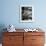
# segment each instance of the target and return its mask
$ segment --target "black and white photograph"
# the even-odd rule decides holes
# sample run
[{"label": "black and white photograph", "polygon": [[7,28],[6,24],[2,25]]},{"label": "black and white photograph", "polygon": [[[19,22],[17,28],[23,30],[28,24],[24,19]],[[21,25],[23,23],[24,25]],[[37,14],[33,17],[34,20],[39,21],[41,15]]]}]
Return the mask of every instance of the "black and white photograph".
[{"label": "black and white photograph", "polygon": [[27,5],[22,5],[20,8],[20,21],[23,22],[32,22],[34,17],[34,10],[32,6],[30,5],[31,6]]}]

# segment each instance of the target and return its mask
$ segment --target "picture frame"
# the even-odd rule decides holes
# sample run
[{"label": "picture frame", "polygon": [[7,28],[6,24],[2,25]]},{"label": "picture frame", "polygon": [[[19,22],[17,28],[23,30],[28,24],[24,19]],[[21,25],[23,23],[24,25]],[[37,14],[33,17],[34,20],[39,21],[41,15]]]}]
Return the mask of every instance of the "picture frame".
[{"label": "picture frame", "polygon": [[20,5],[20,22],[34,22],[34,9],[33,5]]}]

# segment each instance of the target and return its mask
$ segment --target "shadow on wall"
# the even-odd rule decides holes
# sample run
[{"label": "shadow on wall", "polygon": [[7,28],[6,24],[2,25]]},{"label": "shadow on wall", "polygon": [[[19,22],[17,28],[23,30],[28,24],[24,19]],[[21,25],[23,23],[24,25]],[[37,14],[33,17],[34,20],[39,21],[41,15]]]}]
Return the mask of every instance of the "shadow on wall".
[{"label": "shadow on wall", "polygon": [[3,33],[4,31],[5,33],[6,29],[5,30],[3,29],[7,27],[3,24],[0,24],[0,43],[2,43],[2,39]]}]

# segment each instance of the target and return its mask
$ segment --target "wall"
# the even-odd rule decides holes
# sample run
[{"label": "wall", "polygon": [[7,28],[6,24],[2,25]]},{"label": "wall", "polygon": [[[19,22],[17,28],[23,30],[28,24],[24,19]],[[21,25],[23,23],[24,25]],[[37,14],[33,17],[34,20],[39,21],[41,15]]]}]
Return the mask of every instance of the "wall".
[{"label": "wall", "polygon": [[[38,27],[42,28],[46,33],[46,0],[0,0],[0,32],[3,26],[3,28],[10,24],[12,24],[17,28],[30,28],[28,27],[32,28],[30,27],[34,28]],[[30,23],[20,23],[19,18],[20,15],[18,14],[20,13],[19,8],[20,5],[33,5],[34,7],[34,11],[35,21]],[[40,26],[39,27],[39,25],[40,25]]]},{"label": "wall", "polygon": [[[6,26],[10,24],[12,24],[17,28],[25,28],[34,27],[38,27],[40,25],[42,27],[46,28],[46,4],[45,6],[46,2],[45,0],[1,0],[1,9],[0,22],[0,26],[2,24]],[[34,11],[35,21],[30,23],[20,23],[19,18],[20,15],[18,14],[20,13],[19,8],[20,5],[33,5],[34,7]]]}]

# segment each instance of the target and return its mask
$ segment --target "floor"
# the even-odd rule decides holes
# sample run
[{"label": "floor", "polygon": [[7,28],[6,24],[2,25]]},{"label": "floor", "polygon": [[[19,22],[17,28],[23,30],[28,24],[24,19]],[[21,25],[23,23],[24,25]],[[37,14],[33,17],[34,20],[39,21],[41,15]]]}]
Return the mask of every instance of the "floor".
[{"label": "floor", "polygon": [[0,44],[0,46],[2,46],[2,44]]}]

